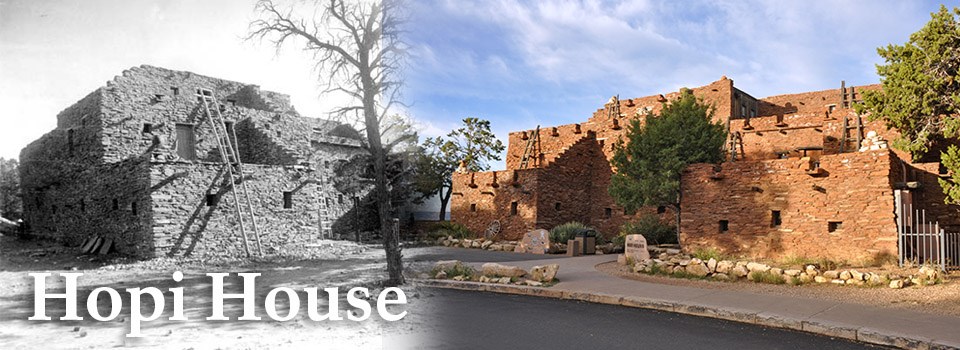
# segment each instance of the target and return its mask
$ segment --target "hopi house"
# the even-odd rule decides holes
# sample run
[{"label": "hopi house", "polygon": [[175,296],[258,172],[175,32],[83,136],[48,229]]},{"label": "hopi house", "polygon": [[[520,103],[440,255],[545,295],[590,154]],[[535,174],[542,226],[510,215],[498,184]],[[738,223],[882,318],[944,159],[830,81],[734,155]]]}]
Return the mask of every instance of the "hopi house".
[{"label": "hopi house", "polygon": [[[930,152],[930,159],[913,159],[907,154],[886,147],[886,141],[896,138],[898,133],[855,113],[853,106],[864,90],[880,89],[880,85],[842,87],[828,90],[757,98],[735,87],[732,79],[724,78],[691,91],[715,109],[714,120],[727,126],[730,136],[727,160],[721,164],[692,164],[682,175],[681,243],[685,249],[716,248],[726,253],[757,257],[805,256],[852,260],[897,253],[896,201],[927,211],[927,220],[938,220],[943,228],[956,229],[960,223],[957,206],[946,205],[938,181],[941,171],[937,151]],[[584,122],[509,133],[505,170],[454,174],[451,219],[467,226],[474,232],[482,232],[495,221],[499,222],[504,239],[517,239],[530,229],[548,229],[567,221],[578,221],[595,227],[607,237],[617,234],[621,225],[644,212],[662,215],[665,222],[672,222],[673,212],[663,207],[651,207],[632,214],[616,204],[606,191],[613,171],[610,162],[614,144],[623,136],[630,119],[643,119],[648,112],[657,113],[680,93],[676,92],[626,99],[612,98]]]},{"label": "hopi house", "polygon": [[[230,131],[243,165],[243,178],[257,222],[263,250],[270,253],[337,235],[331,229],[339,221],[349,220],[356,199],[365,193],[339,193],[332,184],[334,164],[363,152],[359,134],[353,128],[336,122],[301,116],[291,104],[288,95],[260,90],[258,86],[150,66],[132,67],[57,115],[57,127],[23,149],[20,156],[25,221],[31,235],[59,240],[68,245],[78,245],[96,236],[113,243],[113,251],[143,257],[197,255],[243,255],[244,249],[225,167],[211,123],[198,94],[208,94],[223,117],[224,127]],[[255,238],[247,220],[248,244],[253,245]]]}]

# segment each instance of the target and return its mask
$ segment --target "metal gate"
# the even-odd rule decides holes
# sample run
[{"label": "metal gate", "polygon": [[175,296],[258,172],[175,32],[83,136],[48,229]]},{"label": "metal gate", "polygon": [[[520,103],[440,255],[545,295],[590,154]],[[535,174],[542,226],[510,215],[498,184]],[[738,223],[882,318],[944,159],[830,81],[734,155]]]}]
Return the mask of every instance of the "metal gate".
[{"label": "metal gate", "polygon": [[915,210],[904,197],[909,197],[908,193],[903,195],[897,191],[896,199],[899,263],[901,267],[908,263],[919,265],[927,265],[938,266],[942,271],[955,270],[960,270],[960,232],[948,233],[941,229],[938,222],[926,221],[926,210]]}]

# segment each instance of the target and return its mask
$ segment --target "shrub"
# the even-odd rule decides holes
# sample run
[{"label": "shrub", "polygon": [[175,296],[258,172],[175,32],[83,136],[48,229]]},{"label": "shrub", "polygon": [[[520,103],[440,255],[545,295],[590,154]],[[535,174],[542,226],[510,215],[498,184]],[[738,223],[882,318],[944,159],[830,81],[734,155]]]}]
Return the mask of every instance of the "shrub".
[{"label": "shrub", "polygon": [[[573,221],[558,225],[550,230],[550,242],[564,243],[575,238],[576,234],[582,230],[587,229],[594,229],[582,223]],[[598,236],[598,245],[600,239]]]},{"label": "shrub", "polygon": [[444,271],[449,278],[456,276],[464,276],[471,279],[476,272],[471,266],[459,263],[447,267],[443,269],[439,267],[435,267],[430,274],[432,276],[436,276],[440,271]]},{"label": "shrub", "polygon": [[646,240],[648,245],[669,244],[673,244],[678,243],[675,227],[669,224],[663,223],[658,216],[651,214],[645,214],[633,221],[628,222],[621,226],[620,232],[613,242],[622,246],[625,240],[625,236],[631,234],[641,234]]},{"label": "shrub", "polygon": [[718,261],[727,259],[727,258],[716,249],[711,247],[712,248],[697,248],[692,254],[692,256],[704,261],[708,261],[712,258]]},{"label": "shrub", "polygon": [[448,236],[458,239],[473,237],[473,233],[465,226],[461,224],[448,221],[437,223],[428,235],[428,237],[435,239]]},{"label": "shrub", "polygon": [[773,273],[769,271],[753,271],[748,274],[748,280],[759,283],[776,284],[783,284],[787,282],[781,275]]}]

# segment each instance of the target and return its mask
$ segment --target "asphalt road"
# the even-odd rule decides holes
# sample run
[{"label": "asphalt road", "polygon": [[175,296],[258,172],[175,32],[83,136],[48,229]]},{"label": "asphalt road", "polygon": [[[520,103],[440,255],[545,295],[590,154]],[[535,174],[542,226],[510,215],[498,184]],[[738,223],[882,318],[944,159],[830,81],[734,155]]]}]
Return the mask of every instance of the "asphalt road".
[{"label": "asphalt road", "polygon": [[426,301],[431,303],[433,311],[428,317],[432,333],[423,348],[460,349],[732,349],[877,349],[877,347],[850,341],[786,330],[768,328],[728,321],[649,310],[546,298],[438,289],[425,289]]}]

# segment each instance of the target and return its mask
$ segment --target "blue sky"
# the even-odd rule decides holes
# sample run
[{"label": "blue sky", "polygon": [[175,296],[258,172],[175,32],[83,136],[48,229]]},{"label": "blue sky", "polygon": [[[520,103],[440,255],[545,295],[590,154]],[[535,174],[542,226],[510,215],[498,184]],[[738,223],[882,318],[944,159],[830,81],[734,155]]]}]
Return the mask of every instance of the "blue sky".
[{"label": "blue sky", "polygon": [[[854,85],[875,83],[876,47],[904,41],[924,24],[940,3],[912,1],[481,1],[412,0],[408,39],[413,51],[404,98],[411,106],[406,112],[421,126],[423,135],[439,135],[455,127],[463,117],[474,116],[491,120],[495,131],[504,141],[508,131],[582,121],[611,96],[639,97],[712,82],[725,75],[735,80],[735,85],[757,97],[838,87],[840,79]],[[318,97],[318,87],[308,59],[295,48],[276,54],[270,47],[240,40],[254,15],[253,1],[221,0],[86,0],[0,0],[0,157],[16,157],[23,146],[55,127],[55,114],[131,66],[150,64],[261,85],[265,89],[292,94],[294,104],[304,115],[320,117],[343,100],[337,96]]]}]

